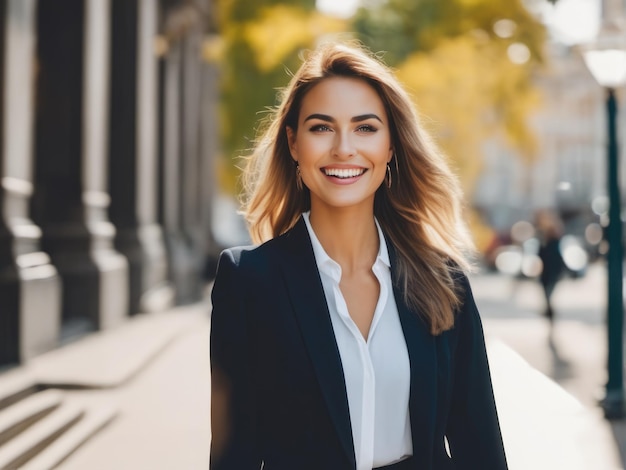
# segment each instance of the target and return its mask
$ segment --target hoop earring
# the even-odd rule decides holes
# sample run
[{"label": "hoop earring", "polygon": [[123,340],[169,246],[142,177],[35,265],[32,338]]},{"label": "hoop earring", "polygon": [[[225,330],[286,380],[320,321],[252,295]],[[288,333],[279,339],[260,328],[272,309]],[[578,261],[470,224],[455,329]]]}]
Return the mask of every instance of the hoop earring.
[{"label": "hoop earring", "polygon": [[298,190],[301,191],[303,190],[303,185],[300,167],[299,168],[299,164],[296,164],[296,185]]},{"label": "hoop earring", "polygon": [[390,167],[388,162],[386,169],[386,176],[385,181],[388,188],[389,189],[391,189],[392,185],[392,176]]}]

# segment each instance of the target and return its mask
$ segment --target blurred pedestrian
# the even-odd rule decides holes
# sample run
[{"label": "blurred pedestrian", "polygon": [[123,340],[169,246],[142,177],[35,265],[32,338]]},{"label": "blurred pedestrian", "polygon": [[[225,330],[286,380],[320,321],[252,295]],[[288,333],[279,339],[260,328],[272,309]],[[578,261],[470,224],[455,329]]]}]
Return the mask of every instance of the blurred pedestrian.
[{"label": "blurred pedestrian", "polygon": [[551,299],[555,288],[565,269],[565,265],[561,251],[561,241],[563,233],[562,223],[557,214],[549,210],[546,209],[537,211],[535,221],[538,236],[540,243],[538,255],[542,263],[542,271],[540,275],[540,281],[543,290],[545,302],[545,307],[544,314],[552,324],[554,320],[554,311]]},{"label": "blurred pedestrian", "polygon": [[464,256],[470,244],[460,221],[460,187],[441,155],[420,126],[409,97],[387,67],[362,48],[331,43],[311,53],[293,77],[272,120],[252,154],[244,174],[248,195],[245,211],[254,241],[265,243],[255,248],[233,248],[222,253],[212,294],[211,355],[213,402],[211,468],[236,470],[259,469],[283,470],[358,469],[507,469],[492,388],[481,323],[464,270],[468,265]]}]

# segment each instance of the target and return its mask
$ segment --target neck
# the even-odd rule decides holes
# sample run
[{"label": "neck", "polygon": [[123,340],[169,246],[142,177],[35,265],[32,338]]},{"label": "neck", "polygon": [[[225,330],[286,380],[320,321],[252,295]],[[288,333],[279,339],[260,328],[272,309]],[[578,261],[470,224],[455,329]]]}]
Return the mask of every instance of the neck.
[{"label": "neck", "polygon": [[374,218],[373,210],[368,210],[349,208],[328,210],[312,207],[310,217],[311,226],[324,249],[332,259],[342,267],[342,272],[349,273],[363,269],[370,270],[375,261],[379,248],[379,240]]}]

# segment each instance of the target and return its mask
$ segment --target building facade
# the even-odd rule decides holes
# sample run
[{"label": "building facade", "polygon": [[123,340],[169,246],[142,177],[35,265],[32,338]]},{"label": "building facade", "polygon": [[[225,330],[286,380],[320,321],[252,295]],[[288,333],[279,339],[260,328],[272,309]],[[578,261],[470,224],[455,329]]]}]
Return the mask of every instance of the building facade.
[{"label": "building facade", "polygon": [[[541,105],[531,117],[530,122],[538,141],[538,151],[535,159],[528,163],[509,149],[495,141],[487,143],[484,154],[484,171],[478,183],[473,202],[498,232],[506,232],[517,220],[531,220],[536,209],[550,208],[556,210],[566,219],[588,216],[595,201],[606,197],[606,144],[606,99],[604,91],[589,72],[578,47],[564,44],[553,39],[546,44],[545,55],[547,64],[535,73],[535,84],[541,94]],[[602,17],[614,19],[624,18],[626,8],[622,0],[605,0],[602,4]],[[626,111],[626,97],[623,90],[618,90],[618,138],[622,146],[626,139],[626,128],[623,124]],[[620,166],[620,181],[626,181],[626,164]]]},{"label": "building facade", "polygon": [[174,305],[198,301],[202,295],[204,262],[215,251],[210,224],[213,183],[213,161],[216,145],[216,65],[202,52],[213,33],[210,0],[0,0],[0,8],[0,272],[0,367],[18,364],[84,334],[116,326],[136,313],[162,310]]}]

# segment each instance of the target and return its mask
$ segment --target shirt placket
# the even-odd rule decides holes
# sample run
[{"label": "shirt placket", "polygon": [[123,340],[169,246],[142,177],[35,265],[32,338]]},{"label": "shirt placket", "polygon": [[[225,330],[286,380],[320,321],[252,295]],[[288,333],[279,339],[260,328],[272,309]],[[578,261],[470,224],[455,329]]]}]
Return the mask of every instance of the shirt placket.
[{"label": "shirt placket", "polygon": [[375,409],[375,374],[373,365],[367,344],[361,335],[359,339],[359,347],[363,372],[362,418],[361,440],[360,447],[361,452],[359,470],[369,470],[373,467]]}]

